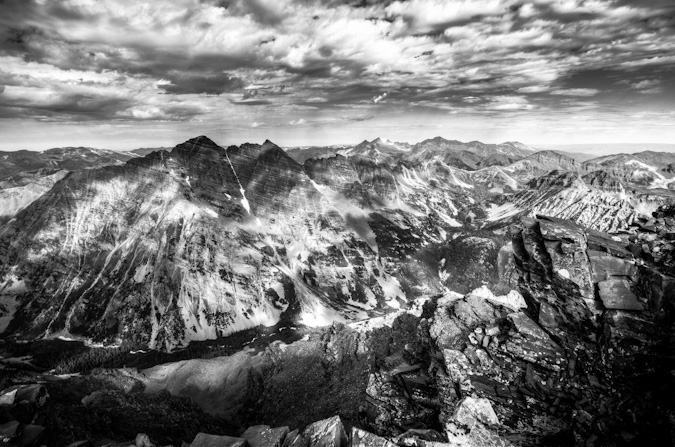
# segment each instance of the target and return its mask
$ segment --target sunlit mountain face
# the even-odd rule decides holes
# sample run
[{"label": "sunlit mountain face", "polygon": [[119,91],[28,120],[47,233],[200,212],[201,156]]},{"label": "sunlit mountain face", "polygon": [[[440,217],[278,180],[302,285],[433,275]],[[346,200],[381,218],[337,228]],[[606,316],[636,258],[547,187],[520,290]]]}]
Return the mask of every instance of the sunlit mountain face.
[{"label": "sunlit mountain face", "polygon": [[675,4],[670,0],[187,0],[165,1],[83,0],[0,0],[0,440],[9,446],[376,447],[675,446],[675,124]]}]

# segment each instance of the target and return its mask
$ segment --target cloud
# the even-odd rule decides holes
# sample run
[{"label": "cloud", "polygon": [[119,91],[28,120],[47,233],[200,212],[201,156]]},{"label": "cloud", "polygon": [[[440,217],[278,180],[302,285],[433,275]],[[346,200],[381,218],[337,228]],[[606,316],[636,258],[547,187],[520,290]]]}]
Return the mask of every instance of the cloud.
[{"label": "cloud", "polygon": [[378,103],[384,100],[388,95],[388,94],[389,93],[385,92],[372,98],[372,102],[374,103]]},{"label": "cloud", "polygon": [[550,87],[546,86],[528,86],[526,87],[522,87],[515,90],[519,93],[541,93],[546,92],[550,90]]},{"label": "cloud", "polygon": [[299,126],[307,123],[307,121],[306,120],[301,118],[302,119],[293,120],[288,122],[288,125],[293,126]]},{"label": "cloud", "polygon": [[663,92],[663,90],[661,82],[657,80],[642,80],[631,85],[632,88],[637,90],[644,94],[657,94]]},{"label": "cloud", "polygon": [[[674,4],[665,0],[642,2],[634,0],[540,0],[528,2],[509,0],[308,1],[304,0],[177,0],[161,3],[145,0],[123,3],[112,0],[80,0],[44,1],[4,0],[0,17],[0,84],[7,86],[0,97],[3,115],[37,119],[84,120],[209,120],[220,123],[224,113],[240,127],[248,127],[253,119],[270,123],[285,121],[284,114],[312,110],[315,115],[307,123],[346,123],[344,110],[355,108],[365,117],[386,113],[413,117],[420,108],[429,113],[466,112],[478,116],[496,111],[568,113],[581,107],[578,99],[593,97],[592,107],[614,106],[628,87],[636,99],[630,108],[649,107],[654,93],[673,94],[673,84],[659,81],[675,61]],[[610,70],[627,84],[599,82],[588,73]]]},{"label": "cloud", "polygon": [[254,122],[252,123],[251,123],[250,127],[255,128],[260,127],[266,124],[263,122]]},{"label": "cloud", "polygon": [[520,96],[499,96],[490,98],[490,103],[485,107],[489,110],[500,111],[517,111],[530,110],[534,108],[534,106],[528,102],[527,98]]},{"label": "cloud", "polygon": [[160,85],[160,88],[171,94],[211,94],[218,95],[227,92],[232,92],[240,90],[243,86],[243,81],[239,78],[225,74],[217,75],[188,75],[178,74],[170,77],[170,83]]},{"label": "cloud", "polygon": [[570,89],[562,89],[554,90],[550,92],[551,95],[564,96],[568,96],[587,97],[594,96],[599,93],[599,90],[591,88],[574,88]]}]

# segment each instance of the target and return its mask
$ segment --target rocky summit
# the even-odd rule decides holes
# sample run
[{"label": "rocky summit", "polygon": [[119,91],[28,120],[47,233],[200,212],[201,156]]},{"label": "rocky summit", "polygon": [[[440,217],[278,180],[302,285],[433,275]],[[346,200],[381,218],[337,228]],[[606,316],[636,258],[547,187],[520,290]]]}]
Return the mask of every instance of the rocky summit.
[{"label": "rocky summit", "polygon": [[598,446],[674,445],[675,439],[675,304],[675,210],[670,156],[651,152],[581,161],[554,151],[538,151],[513,142],[496,145],[433,138],[413,146],[380,138],[351,147],[282,149],[270,141],[223,148],[202,135],[174,147],[95,166],[38,168],[40,172],[11,167],[0,200],[9,196],[0,227],[0,440],[13,446],[360,446]]}]

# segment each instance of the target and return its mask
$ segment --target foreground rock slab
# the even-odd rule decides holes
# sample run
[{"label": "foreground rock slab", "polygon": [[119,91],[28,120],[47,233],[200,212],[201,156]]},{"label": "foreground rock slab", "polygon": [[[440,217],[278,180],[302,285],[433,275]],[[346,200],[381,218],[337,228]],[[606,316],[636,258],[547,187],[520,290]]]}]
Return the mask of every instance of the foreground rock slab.
[{"label": "foreground rock slab", "polygon": [[211,435],[203,433],[199,433],[192,442],[191,447],[244,447],[248,445],[246,439],[227,436],[221,436]]},{"label": "foreground rock slab", "polygon": [[353,427],[351,433],[351,447],[395,447],[396,445],[388,440],[363,430]]},{"label": "foreground rock slab", "polygon": [[245,439],[246,439],[251,447],[280,447],[283,443],[285,438],[289,433],[289,427],[284,427],[270,428],[270,426],[265,425],[251,426],[240,436]]},{"label": "foreground rock slab", "polygon": [[307,427],[304,432],[304,437],[310,446],[315,447],[344,447],[348,446],[348,439],[343,425],[339,416],[335,416],[330,418],[315,422]]}]

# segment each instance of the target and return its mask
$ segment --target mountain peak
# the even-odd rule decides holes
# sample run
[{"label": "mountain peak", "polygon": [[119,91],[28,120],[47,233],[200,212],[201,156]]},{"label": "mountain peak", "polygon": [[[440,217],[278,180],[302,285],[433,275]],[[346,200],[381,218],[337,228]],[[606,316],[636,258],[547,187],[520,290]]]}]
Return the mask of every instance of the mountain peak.
[{"label": "mountain peak", "polygon": [[376,144],[380,144],[389,145],[393,144],[390,140],[386,138],[379,137],[374,140],[370,143]]},{"label": "mountain peak", "polygon": [[200,153],[206,152],[223,151],[224,149],[217,145],[217,144],[207,137],[202,135],[188,140],[183,143],[176,146],[172,151],[173,154],[178,154],[184,157],[192,157]]}]

